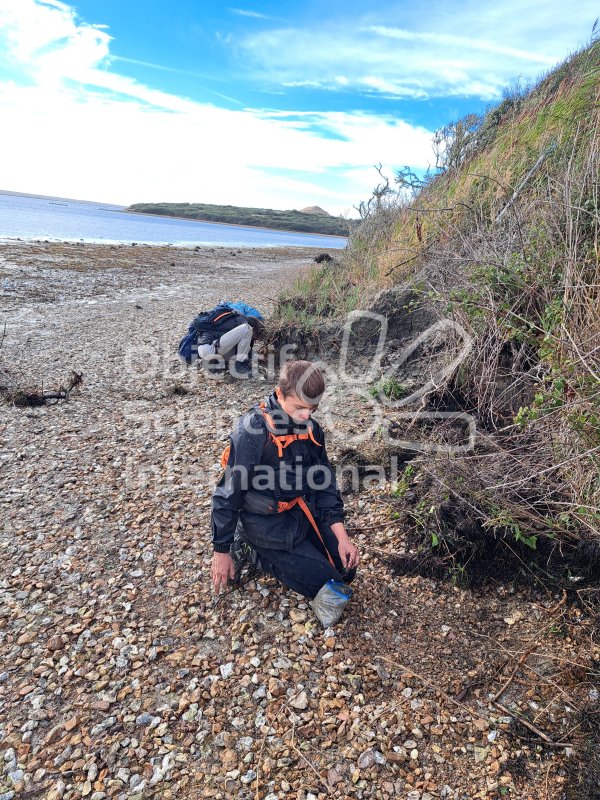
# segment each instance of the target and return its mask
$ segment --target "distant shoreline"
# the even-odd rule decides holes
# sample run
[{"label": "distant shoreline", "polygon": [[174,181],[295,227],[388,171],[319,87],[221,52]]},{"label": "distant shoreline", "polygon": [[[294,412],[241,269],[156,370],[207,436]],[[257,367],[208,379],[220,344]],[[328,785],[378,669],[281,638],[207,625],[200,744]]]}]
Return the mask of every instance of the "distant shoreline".
[{"label": "distant shoreline", "polygon": [[52,201],[60,201],[68,203],[81,203],[90,205],[111,207],[110,210],[123,210],[128,207],[122,204],[109,203],[101,201],[87,200],[57,196],[51,196],[39,194],[0,189],[0,195],[20,197]]},{"label": "distant shoreline", "polygon": [[[326,245],[322,248],[316,245],[294,244],[285,243],[277,244],[263,244],[205,243],[200,244],[194,243],[185,244],[172,242],[152,241],[144,241],[96,239],[79,239],[39,237],[28,238],[23,236],[18,237],[0,236],[0,247],[6,246],[55,245],[69,245],[83,247],[104,247],[113,249],[122,248],[160,248],[179,249],[185,251],[204,251],[227,250],[239,252],[254,250],[258,251],[273,250],[289,250],[293,251],[306,250],[318,251],[323,249],[338,252],[339,248],[328,248]],[[318,234],[307,234],[315,237]]]},{"label": "distant shoreline", "polygon": [[187,222],[199,222],[207,224],[278,232],[312,236],[321,236],[339,239],[348,239],[349,237],[341,234],[310,232],[284,228],[275,228],[237,223],[220,222],[173,215],[155,214],[144,212],[128,211],[129,206],[106,202],[31,193],[0,189],[0,195],[23,197],[52,201],[60,201],[70,203],[81,203],[107,207],[106,210],[117,211],[128,214],[166,219],[180,219]]}]

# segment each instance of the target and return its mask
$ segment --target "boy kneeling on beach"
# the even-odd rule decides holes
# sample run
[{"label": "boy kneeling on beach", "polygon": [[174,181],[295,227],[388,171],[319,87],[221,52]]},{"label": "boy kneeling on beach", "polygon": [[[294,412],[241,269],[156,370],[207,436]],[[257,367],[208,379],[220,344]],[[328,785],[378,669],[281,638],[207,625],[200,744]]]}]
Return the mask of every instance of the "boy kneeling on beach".
[{"label": "boy kneeling on beach", "polygon": [[286,362],[281,372],[279,385],[263,404],[255,406],[239,419],[223,458],[225,469],[212,498],[212,581],[216,593],[237,577],[243,560],[249,560],[293,590],[310,599],[313,610],[325,627],[337,621],[352,592],[347,585],[353,580],[359,560],[358,551],[345,531],[343,504],[326,451],[323,430],[311,416],[317,407],[325,388],[323,374],[309,361]]}]

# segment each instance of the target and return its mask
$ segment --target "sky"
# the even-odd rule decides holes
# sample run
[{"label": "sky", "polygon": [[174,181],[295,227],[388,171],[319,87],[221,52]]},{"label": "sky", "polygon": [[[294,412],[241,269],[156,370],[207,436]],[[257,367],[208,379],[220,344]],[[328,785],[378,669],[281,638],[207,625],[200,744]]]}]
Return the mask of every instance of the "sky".
[{"label": "sky", "polygon": [[598,11],[596,0],[504,0],[487,5],[478,0],[403,0],[366,3],[361,0],[221,0],[73,0],[0,0],[0,189],[129,205],[136,202],[197,202],[289,209],[318,205],[333,214],[356,216],[356,207],[379,181],[375,164],[391,177],[406,165],[419,174],[435,164],[431,141],[434,130],[471,112],[482,113],[515,87],[529,85],[590,40]]}]

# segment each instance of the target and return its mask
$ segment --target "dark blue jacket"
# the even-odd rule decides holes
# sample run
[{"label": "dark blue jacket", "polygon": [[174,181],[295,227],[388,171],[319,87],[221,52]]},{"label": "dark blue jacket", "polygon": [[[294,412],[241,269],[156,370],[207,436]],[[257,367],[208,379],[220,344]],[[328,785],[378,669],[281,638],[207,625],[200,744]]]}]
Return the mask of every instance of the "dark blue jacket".
[{"label": "dark blue jacket", "polygon": [[248,322],[247,317],[242,314],[223,305],[219,305],[208,312],[204,312],[197,316],[192,323],[198,332],[197,344],[211,344],[216,341],[225,333],[239,326]]},{"label": "dark blue jacket", "polygon": [[[312,418],[305,425],[296,423],[282,410],[273,392],[266,401],[266,409],[274,423],[276,434],[307,433],[310,425],[316,444],[310,440],[296,440],[283,450],[283,458],[279,457],[276,445],[271,439],[263,413],[257,406],[240,418],[230,438],[230,453],[227,466],[213,494],[211,521],[213,547],[216,552],[229,552],[238,520],[242,521],[245,536],[257,545],[285,550],[290,549],[306,527],[306,517],[298,507],[282,513],[265,514],[266,507],[276,508],[277,500],[288,501],[301,495],[306,498],[319,522],[328,526],[344,520],[343,503],[336,484],[335,474],[326,454],[323,429]],[[262,504],[265,508],[257,513]]]}]

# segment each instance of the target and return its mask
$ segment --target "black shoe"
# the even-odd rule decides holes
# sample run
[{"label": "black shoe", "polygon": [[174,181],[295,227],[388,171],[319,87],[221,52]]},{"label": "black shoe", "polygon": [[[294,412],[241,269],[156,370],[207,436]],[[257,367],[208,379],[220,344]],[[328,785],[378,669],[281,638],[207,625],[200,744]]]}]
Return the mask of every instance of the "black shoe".
[{"label": "black shoe", "polygon": [[233,377],[245,379],[252,376],[252,364],[250,360],[251,359],[247,359],[243,361],[236,361],[230,362],[230,373]]}]

